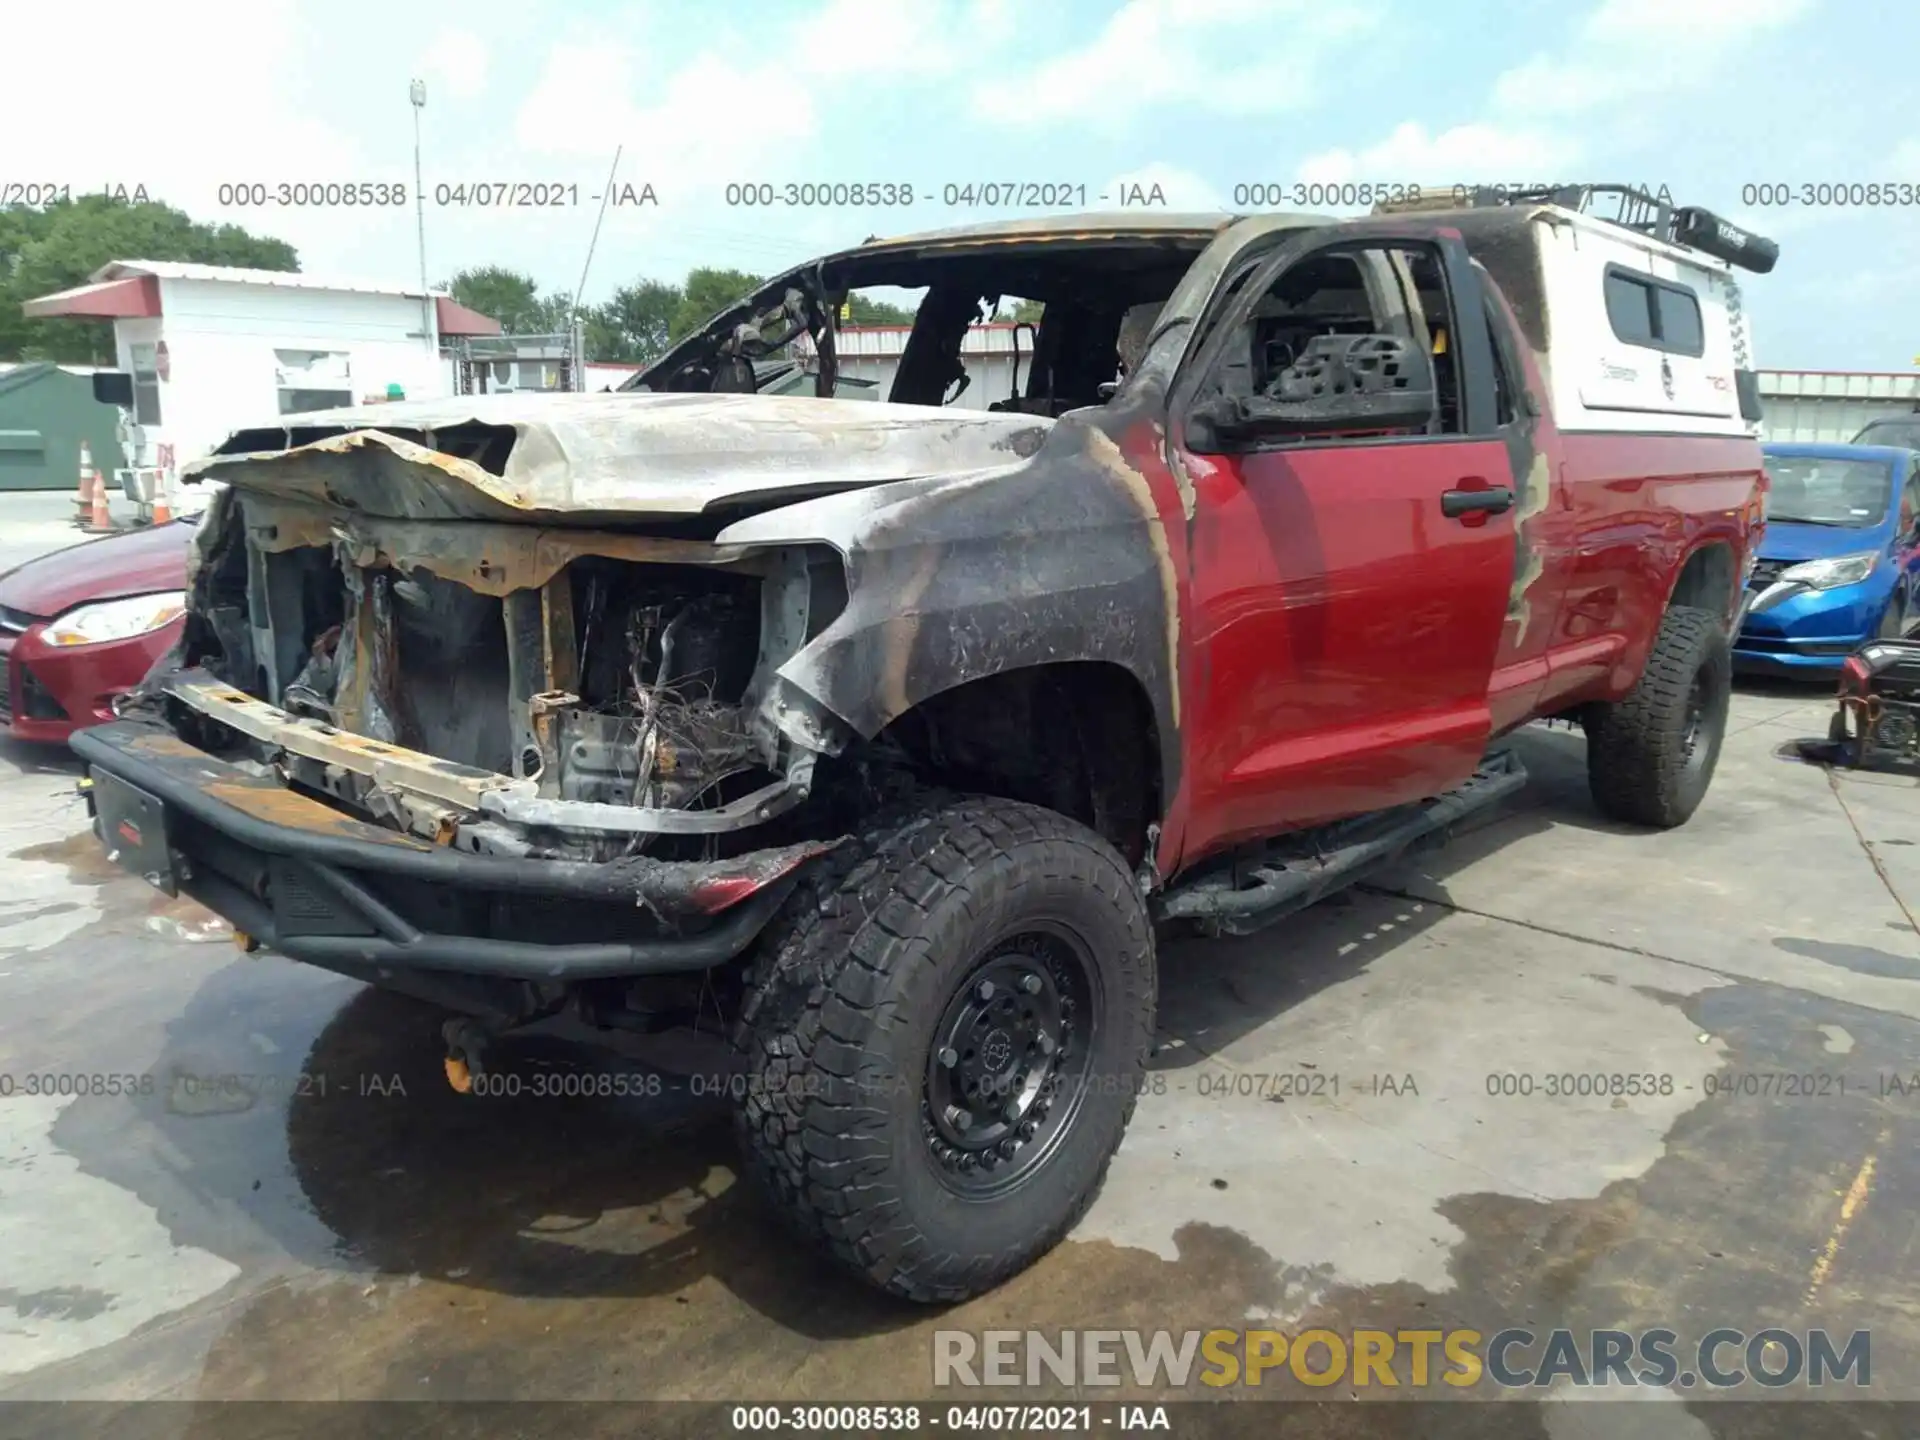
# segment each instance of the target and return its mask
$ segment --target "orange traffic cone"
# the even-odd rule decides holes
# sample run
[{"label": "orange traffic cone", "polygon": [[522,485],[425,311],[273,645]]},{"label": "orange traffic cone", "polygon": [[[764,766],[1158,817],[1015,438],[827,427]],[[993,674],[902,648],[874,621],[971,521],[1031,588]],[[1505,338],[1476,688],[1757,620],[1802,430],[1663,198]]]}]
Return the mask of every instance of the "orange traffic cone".
[{"label": "orange traffic cone", "polygon": [[79,452],[79,481],[76,499],[76,512],[73,524],[84,529],[91,521],[92,497],[92,461],[89,445],[82,439]]},{"label": "orange traffic cone", "polygon": [[93,475],[93,490],[89,523],[86,528],[95,532],[111,531],[114,527],[108,504],[105,481],[97,469]]}]

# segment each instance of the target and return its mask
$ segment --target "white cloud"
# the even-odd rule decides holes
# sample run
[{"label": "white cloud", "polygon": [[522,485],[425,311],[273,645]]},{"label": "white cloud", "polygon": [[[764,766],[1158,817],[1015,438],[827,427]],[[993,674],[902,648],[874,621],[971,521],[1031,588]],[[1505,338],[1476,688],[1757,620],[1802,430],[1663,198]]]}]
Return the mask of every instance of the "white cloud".
[{"label": "white cloud", "polygon": [[1578,142],[1538,131],[1505,128],[1485,122],[1464,124],[1436,133],[1412,121],[1403,123],[1382,140],[1359,151],[1339,147],[1311,157],[1299,166],[1298,178],[1307,182],[1367,182],[1440,188],[1462,182],[1557,183],[1562,170],[1577,156]]},{"label": "white cloud", "polygon": [[[287,0],[205,0],[188,24],[138,0],[106,0],[77,17],[70,8],[34,6],[8,11],[7,107],[17,117],[43,117],[26,132],[17,123],[9,143],[21,147],[7,163],[8,176],[69,183],[76,194],[110,184],[143,185],[150,194],[206,219],[221,181],[289,180],[289,157],[299,157],[299,169],[320,179],[366,176],[352,143],[320,117],[304,110],[284,80],[300,63],[294,6]],[[253,228],[272,231],[276,217],[255,211]]]},{"label": "white cloud", "polygon": [[[608,212],[587,295],[637,267],[667,275],[692,264],[717,264],[766,274],[873,232],[912,229],[893,213],[729,208],[724,202],[728,182],[834,180],[844,178],[816,143],[849,87],[865,98],[877,86],[925,86],[935,77],[976,65],[978,50],[1003,45],[1018,15],[1004,0],[825,0],[781,29],[745,40],[703,34],[703,50],[670,70],[661,65],[663,10],[627,12],[633,26],[619,35],[574,33],[553,42],[513,119],[509,175],[592,172],[581,193],[599,193],[616,145],[625,145],[619,180],[654,185],[660,207]],[[530,255],[536,238],[549,239],[565,254],[583,253],[593,207],[519,216],[511,237],[515,254]],[[548,281],[554,288],[572,288],[578,272]]]},{"label": "white cloud", "polygon": [[1716,72],[1753,38],[1792,23],[1810,10],[1813,0],[1605,0],[1579,26],[1564,53],[1535,55],[1497,78],[1491,100],[1494,110],[1531,117],[1570,116],[1699,83]]},{"label": "white cloud", "polygon": [[[518,112],[513,130],[522,153],[515,157],[519,166],[538,168],[543,157],[591,157],[609,160],[616,143],[645,158],[635,174],[654,183],[665,203],[669,189],[681,203],[693,189],[712,190],[732,180],[756,178],[765,159],[791,154],[796,143],[811,137],[818,127],[814,101],[806,89],[792,86],[777,56],[745,68],[711,53],[702,54],[666,76],[652,72],[631,48],[556,42]],[[649,137],[672,136],[673,144],[640,145]]]},{"label": "white cloud", "polygon": [[[1662,98],[1679,95],[1717,76],[1754,36],[1792,23],[1809,9],[1814,0],[1600,0],[1561,49],[1536,54],[1497,77],[1481,117],[1437,131],[1418,121],[1403,122],[1384,138],[1360,148],[1340,147],[1312,156],[1298,168],[1301,181],[1369,181],[1440,186],[1464,182],[1555,184],[1581,179],[1572,170],[1617,133],[1620,124],[1604,128],[1595,123],[1593,112],[1613,106],[1617,122],[1656,126]],[[1641,177],[1600,176],[1623,183],[1655,184]]]},{"label": "white cloud", "polygon": [[[410,127],[403,70],[377,100],[391,114],[393,145],[373,151],[353,129],[374,108],[373,87],[382,77],[358,73],[340,89],[312,54],[312,34],[292,0],[202,0],[186,24],[178,13],[137,0],[107,0],[85,9],[31,6],[6,13],[8,54],[50,57],[45,63],[15,63],[7,75],[7,103],[14,114],[44,121],[11,134],[6,176],[68,184],[75,196],[113,185],[173,205],[200,222],[232,224],[294,244],[303,270],[402,281],[414,278],[411,207],[359,209],[221,203],[222,186],[240,182],[268,187],[304,182],[411,181]],[[318,94],[344,103],[314,103]]]},{"label": "white cloud", "polygon": [[976,63],[980,49],[1000,45],[1013,33],[1014,14],[1004,0],[975,0],[958,8],[941,0],[824,0],[824,5],[795,22],[790,42],[782,49],[782,61],[804,75],[828,78],[841,75],[867,89],[878,83],[898,84],[933,74],[955,72]]},{"label": "white cloud", "polygon": [[485,43],[471,31],[461,28],[448,28],[439,32],[429,44],[419,64],[419,74],[427,82],[430,101],[441,90],[458,100],[472,100],[485,93],[489,57]]},{"label": "white cloud", "polygon": [[1604,0],[1583,27],[1593,38],[1622,40],[1638,44],[1660,46],[1679,38],[1704,38],[1719,43],[1739,36],[1740,31],[1773,28],[1793,21],[1810,10],[1815,0]]},{"label": "white cloud", "polygon": [[1319,79],[1329,52],[1378,24],[1378,12],[1371,3],[1326,4],[1316,0],[1127,0],[1088,46],[1052,58],[1013,78],[984,81],[975,87],[971,104],[978,117],[1007,125],[1067,120],[1118,125],[1136,118],[1144,107],[1166,102],[1231,114],[1274,113],[1304,107],[1319,93]]}]

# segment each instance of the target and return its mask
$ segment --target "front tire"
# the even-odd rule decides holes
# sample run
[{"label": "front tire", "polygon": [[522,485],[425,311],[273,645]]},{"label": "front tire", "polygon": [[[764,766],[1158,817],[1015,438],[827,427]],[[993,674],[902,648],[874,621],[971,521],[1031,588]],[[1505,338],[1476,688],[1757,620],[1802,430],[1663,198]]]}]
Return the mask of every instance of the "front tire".
[{"label": "front tire", "polygon": [[1156,976],[1151,929],[1143,900],[1123,858],[1094,832],[1053,812],[1008,800],[968,798],[940,802],[911,818],[878,826],[809,880],[763,939],[735,1036],[748,1075],[736,1119],[748,1172],[806,1238],[880,1290],[926,1303],[965,1300],[1010,1278],[1057,1244],[1092,1203],[1131,1115],[1152,1042]]},{"label": "front tire", "polygon": [[1714,613],[1694,607],[1672,606],[1666,612],[1641,676],[1632,692],[1619,702],[1593,705],[1587,721],[1589,788],[1596,805],[1610,818],[1661,828],[1672,828],[1688,821],[1707,792],[1724,736],[1731,699],[1731,655],[1728,637]]}]

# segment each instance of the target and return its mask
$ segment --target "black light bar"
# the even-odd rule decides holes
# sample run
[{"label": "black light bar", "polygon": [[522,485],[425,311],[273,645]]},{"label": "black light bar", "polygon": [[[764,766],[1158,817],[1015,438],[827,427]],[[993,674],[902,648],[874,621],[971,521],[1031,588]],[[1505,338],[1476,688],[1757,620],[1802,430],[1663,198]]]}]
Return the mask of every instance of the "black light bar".
[{"label": "black light bar", "polygon": [[1780,255],[1777,242],[1741,229],[1701,207],[1688,206],[1674,209],[1671,238],[1673,242],[1716,257],[1740,268],[1759,274],[1770,273]]}]

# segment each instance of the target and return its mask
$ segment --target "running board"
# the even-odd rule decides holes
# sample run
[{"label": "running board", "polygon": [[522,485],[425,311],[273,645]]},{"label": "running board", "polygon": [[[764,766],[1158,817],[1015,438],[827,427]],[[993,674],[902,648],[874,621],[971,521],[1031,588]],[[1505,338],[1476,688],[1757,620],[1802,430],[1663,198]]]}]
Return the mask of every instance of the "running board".
[{"label": "running board", "polygon": [[1282,837],[1258,852],[1207,867],[1163,892],[1155,901],[1155,918],[1193,922],[1207,935],[1249,934],[1311,905],[1422,846],[1440,843],[1463,821],[1490,808],[1524,786],[1527,776],[1518,758],[1508,750],[1489,755],[1469,782],[1432,800],[1363,815],[1321,829]]}]

